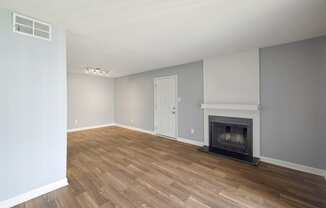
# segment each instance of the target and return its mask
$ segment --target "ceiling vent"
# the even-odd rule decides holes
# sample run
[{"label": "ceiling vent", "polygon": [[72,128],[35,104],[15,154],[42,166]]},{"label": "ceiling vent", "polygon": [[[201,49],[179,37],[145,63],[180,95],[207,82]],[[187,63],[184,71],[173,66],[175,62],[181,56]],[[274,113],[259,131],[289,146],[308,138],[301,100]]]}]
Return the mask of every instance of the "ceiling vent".
[{"label": "ceiling vent", "polygon": [[13,13],[13,31],[20,34],[29,36],[46,40],[51,40],[51,25],[32,18],[28,17],[15,13]]}]

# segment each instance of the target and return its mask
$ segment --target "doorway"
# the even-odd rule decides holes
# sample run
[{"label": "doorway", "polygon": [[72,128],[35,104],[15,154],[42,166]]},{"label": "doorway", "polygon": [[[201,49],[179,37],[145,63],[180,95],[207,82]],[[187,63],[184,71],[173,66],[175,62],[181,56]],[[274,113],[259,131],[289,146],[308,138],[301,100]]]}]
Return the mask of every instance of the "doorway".
[{"label": "doorway", "polygon": [[176,138],[177,136],[177,117],[178,113],[177,104],[177,75],[170,76],[160,77],[154,79],[154,132],[157,134],[169,137]]}]

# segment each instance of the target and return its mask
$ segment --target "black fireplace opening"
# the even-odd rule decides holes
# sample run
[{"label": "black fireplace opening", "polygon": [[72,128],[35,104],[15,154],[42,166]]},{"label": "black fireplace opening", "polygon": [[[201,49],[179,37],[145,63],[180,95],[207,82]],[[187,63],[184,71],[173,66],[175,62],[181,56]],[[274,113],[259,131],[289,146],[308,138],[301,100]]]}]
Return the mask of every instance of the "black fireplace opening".
[{"label": "black fireplace opening", "polygon": [[209,146],[208,148],[209,152],[213,152],[234,158],[252,163],[255,159],[253,156],[253,119],[241,118],[226,117],[216,116],[209,116]]}]

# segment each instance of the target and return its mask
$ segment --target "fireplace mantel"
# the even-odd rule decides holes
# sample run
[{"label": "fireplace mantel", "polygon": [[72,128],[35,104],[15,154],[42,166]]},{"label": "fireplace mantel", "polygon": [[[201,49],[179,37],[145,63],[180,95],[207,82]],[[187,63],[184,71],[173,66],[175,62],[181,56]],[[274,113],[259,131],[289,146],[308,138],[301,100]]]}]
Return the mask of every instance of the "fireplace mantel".
[{"label": "fireplace mantel", "polygon": [[221,116],[225,117],[244,118],[253,119],[253,156],[260,158],[260,113],[261,107],[257,104],[224,104],[220,103],[210,104],[206,103],[201,105],[201,107],[204,111],[204,143],[207,147],[209,144],[209,116]]},{"label": "fireplace mantel", "polygon": [[201,104],[201,108],[204,109],[227,110],[245,111],[259,111],[261,110],[261,106],[260,105],[250,104]]}]

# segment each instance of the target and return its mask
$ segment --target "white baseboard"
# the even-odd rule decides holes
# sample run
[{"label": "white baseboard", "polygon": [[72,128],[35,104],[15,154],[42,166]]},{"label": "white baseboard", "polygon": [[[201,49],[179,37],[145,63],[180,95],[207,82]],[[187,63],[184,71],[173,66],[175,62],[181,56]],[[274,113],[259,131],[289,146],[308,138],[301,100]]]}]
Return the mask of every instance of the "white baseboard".
[{"label": "white baseboard", "polygon": [[204,142],[187,139],[179,137],[177,137],[177,141],[184,143],[185,143],[197,146],[204,146]]},{"label": "white baseboard", "polygon": [[107,124],[92,126],[84,127],[72,129],[68,129],[67,131],[68,133],[80,131],[92,129],[101,128],[105,127],[114,126],[114,124],[112,123],[108,124]]},{"label": "white baseboard", "polygon": [[8,199],[4,201],[0,201],[0,208],[9,208],[17,205],[32,199],[48,193],[55,190],[63,187],[68,185],[68,182],[66,178],[55,182],[38,188],[30,191],[26,193],[22,194],[19,195],[12,198]]},{"label": "white baseboard", "polygon": [[[175,139],[175,140],[180,142],[194,145],[198,146],[202,146],[204,145],[203,142],[201,142],[193,140],[183,138],[179,137],[178,137],[176,138]],[[152,131],[150,131],[138,128],[125,125],[119,124],[114,124],[114,125],[122,128],[126,128],[132,130],[141,132],[150,134],[154,135],[156,134]],[[174,140],[174,138],[171,138],[160,135],[157,135],[168,139]]]},{"label": "white baseboard", "polygon": [[262,156],[260,157],[261,161],[272,164],[287,168],[296,170],[308,173],[325,177],[326,180],[326,170],[324,170],[307,166],[294,163],[280,160],[267,157],[264,157]]},{"label": "white baseboard", "polygon": [[115,126],[128,129],[141,132],[144,133],[150,134],[154,135],[154,132],[138,128],[125,125],[121,124],[112,124]]}]

